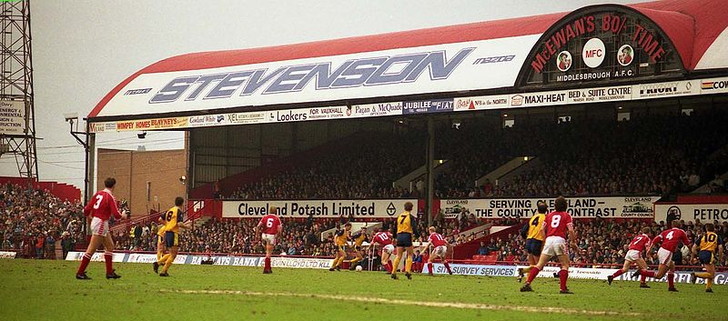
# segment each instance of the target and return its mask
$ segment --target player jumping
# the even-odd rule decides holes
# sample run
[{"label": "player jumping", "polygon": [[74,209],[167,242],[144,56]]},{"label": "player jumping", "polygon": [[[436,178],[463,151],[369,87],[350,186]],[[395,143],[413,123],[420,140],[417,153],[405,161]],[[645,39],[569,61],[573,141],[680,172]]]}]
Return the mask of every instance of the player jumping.
[{"label": "player jumping", "polygon": [[126,218],[128,217],[127,213],[120,213],[115,199],[112,193],[116,183],[115,178],[108,178],[104,181],[105,189],[95,193],[84,208],[84,215],[90,223],[92,234],[89,244],[76,274],[76,278],[80,280],[88,280],[91,278],[86,275],[85,270],[97,248],[102,244],[104,245],[104,257],[106,268],[106,279],[117,279],[122,277],[116,273],[112,266],[114,243],[111,235],[109,232],[109,225],[108,221],[112,215],[117,219]]},{"label": "player jumping", "polygon": [[433,249],[428,260],[429,275],[433,275],[433,261],[438,258],[442,260],[445,267],[450,275],[452,275],[452,271],[446,258],[446,255],[449,244],[442,235],[436,232],[436,228],[434,226],[430,226],[429,229],[430,235],[428,239],[429,242],[428,247],[432,246]]},{"label": "player jumping", "polygon": [[526,282],[520,290],[522,292],[528,292],[533,291],[530,285],[538,274],[553,256],[557,256],[561,264],[561,269],[558,274],[560,281],[560,294],[574,294],[568,290],[566,285],[568,277],[569,260],[566,236],[568,231],[569,237],[569,241],[574,248],[576,248],[576,237],[571,216],[566,212],[567,208],[567,201],[562,195],[555,200],[555,211],[546,216],[543,225],[546,235],[544,248],[537,264],[530,271]]},{"label": "player jumping", "polygon": [[525,248],[528,255],[527,259],[529,263],[529,268],[518,268],[518,282],[521,282],[523,278],[537,263],[542,251],[544,238],[544,234],[542,231],[543,223],[548,209],[546,203],[540,200],[537,204],[537,213],[528,221],[528,229],[525,244]]},{"label": "player jumping", "polygon": [[653,278],[660,279],[667,273],[668,291],[677,292],[677,290],[674,285],[674,280],[675,264],[672,257],[679,243],[683,242],[686,246],[690,244],[686,234],[681,228],[681,224],[679,220],[674,220],[672,223],[672,228],[664,231],[653,239],[651,244],[648,248],[647,252],[649,253],[652,246],[658,242],[662,242],[657,254],[658,254],[659,264],[657,272],[644,270],[640,270],[640,275]]},{"label": "player jumping", "polygon": [[[622,269],[618,270],[613,274],[607,277],[608,284],[611,285],[615,278],[627,272],[632,264],[635,264],[639,267],[635,275],[639,275],[639,270],[648,270],[647,264],[642,257],[642,252],[651,245],[651,239],[649,235],[650,231],[650,227],[642,227],[642,233],[634,237],[629,246],[628,251],[625,256],[625,261]],[[649,288],[644,277],[643,277],[640,283],[640,288]]]},{"label": "player jumping", "polygon": [[418,238],[419,234],[416,229],[417,223],[416,218],[411,213],[414,205],[410,202],[406,202],[404,206],[405,211],[398,216],[396,221],[397,241],[397,254],[394,261],[391,275],[392,279],[397,279],[396,273],[404,254],[405,256],[405,276],[409,279],[411,279],[411,271],[413,260],[413,245],[412,241],[413,235]]},{"label": "player jumping", "polygon": [[372,240],[372,244],[376,247],[378,245],[382,247],[381,259],[381,263],[385,268],[388,273],[392,273],[392,263],[390,259],[391,255],[395,248],[392,242],[392,238],[390,233],[386,231],[378,231],[374,236]]},{"label": "player jumping", "polygon": [[183,213],[180,207],[184,204],[184,199],[181,197],[175,197],[175,206],[174,206],[165,212],[165,224],[164,228],[165,232],[164,237],[166,247],[169,251],[169,253],[164,255],[160,260],[153,263],[154,272],[157,273],[160,265],[164,265],[162,271],[158,276],[165,277],[169,276],[168,271],[177,256],[179,249],[179,228],[189,229],[192,226],[188,223],[184,223]]},{"label": "player jumping", "polygon": [[282,223],[277,215],[277,207],[271,207],[267,215],[263,216],[256,227],[256,231],[258,232],[262,231],[261,238],[265,245],[266,251],[266,256],[264,262],[264,267],[263,274],[272,274],[271,259],[272,254],[276,241],[276,237],[283,229]]},{"label": "player jumping", "polygon": [[334,271],[339,269],[339,265],[346,259],[346,246],[348,241],[350,237],[350,233],[352,226],[351,222],[344,225],[344,229],[340,229],[335,232],[334,241],[337,249],[336,254],[331,267],[328,271]]},{"label": "player jumping", "polygon": [[[691,281],[695,283],[698,277],[706,279],[706,292],[713,293],[712,286],[715,275],[715,266],[714,261],[716,250],[719,254],[719,261],[722,261],[723,245],[723,239],[715,233],[715,226],[711,223],[707,223],[705,226],[706,232],[694,243],[692,250],[693,256],[698,256],[700,262],[705,268],[706,272],[692,273]],[[700,250],[698,254],[698,249]]]}]

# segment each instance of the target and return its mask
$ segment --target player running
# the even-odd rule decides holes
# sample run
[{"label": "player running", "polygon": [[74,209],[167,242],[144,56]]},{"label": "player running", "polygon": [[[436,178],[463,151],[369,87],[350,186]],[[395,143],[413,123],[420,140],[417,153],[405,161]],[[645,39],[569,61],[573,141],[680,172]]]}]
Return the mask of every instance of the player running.
[{"label": "player running", "polygon": [[91,278],[86,275],[85,271],[93,255],[98,247],[102,244],[104,245],[104,257],[106,268],[106,279],[117,279],[122,277],[115,272],[112,266],[114,243],[111,235],[109,232],[109,225],[108,221],[112,216],[118,219],[129,217],[126,212],[120,213],[115,199],[112,193],[116,183],[115,178],[108,178],[104,181],[105,189],[97,192],[94,194],[84,208],[83,212],[90,224],[92,235],[88,246],[76,274],[76,279],[83,280],[88,280]]},{"label": "player running", "polygon": [[267,215],[263,216],[256,227],[256,233],[262,232],[261,237],[266,249],[266,256],[264,260],[264,267],[263,274],[272,274],[271,258],[274,247],[276,244],[276,236],[282,232],[283,226],[277,214],[277,207],[271,207]]},{"label": "player running", "polygon": [[356,257],[350,261],[350,270],[354,270],[356,265],[363,260],[364,254],[363,246],[363,242],[367,241],[368,243],[369,239],[367,233],[367,228],[364,226],[362,226],[360,231],[351,236],[354,241],[354,248],[356,252]]},{"label": "player running", "polygon": [[442,235],[436,232],[436,228],[434,226],[430,226],[429,229],[430,235],[428,239],[428,248],[433,246],[428,262],[429,275],[433,276],[433,261],[438,258],[442,260],[445,267],[450,275],[452,275],[452,271],[446,258],[446,254],[448,249],[449,244]]},{"label": "player running", "polygon": [[[642,254],[645,249],[651,246],[651,239],[649,235],[650,231],[650,227],[643,227],[641,231],[642,233],[634,237],[629,246],[628,251],[625,256],[625,261],[622,269],[618,270],[613,274],[607,277],[608,284],[611,285],[615,278],[627,272],[632,264],[636,264],[638,268],[634,275],[639,275],[639,270],[648,270],[647,264],[642,257]],[[642,278],[640,284],[640,288],[649,288],[644,278]]]},{"label": "player running", "polygon": [[347,256],[346,251],[346,246],[350,236],[352,225],[351,223],[347,223],[344,225],[344,229],[340,229],[335,232],[334,239],[335,244],[337,251],[331,267],[329,271],[339,270],[339,266],[341,265]]},{"label": "player running", "polygon": [[391,276],[392,279],[397,279],[396,273],[404,254],[405,256],[405,276],[409,279],[411,279],[411,271],[413,260],[413,242],[412,244],[413,235],[419,238],[419,234],[416,228],[417,224],[416,218],[411,213],[414,205],[410,202],[406,202],[404,206],[405,211],[398,216],[396,220],[397,242],[396,241],[397,250],[397,254],[394,261]]},{"label": "player running", "polygon": [[555,211],[546,216],[543,224],[543,228],[546,236],[543,250],[538,262],[530,271],[526,282],[520,290],[522,292],[528,292],[533,291],[530,285],[538,274],[553,256],[557,256],[561,264],[561,269],[558,274],[560,281],[560,294],[574,294],[568,290],[566,285],[568,277],[569,260],[566,236],[568,231],[569,241],[573,248],[576,248],[576,237],[571,216],[566,212],[567,208],[567,201],[563,196],[559,196],[555,201]]},{"label": "player running", "polygon": [[706,272],[692,273],[691,276],[692,283],[696,282],[697,278],[702,278],[706,279],[706,288],[705,292],[713,293],[712,286],[715,275],[715,261],[714,261],[716,250],[719,255],[719,261],[722,261],[723,246],[723,240],[719,235],[715,233],[715,228],[712,223],[708,223],[704,225],[706,232],[694,243],[692,250],[693,256],[698,256],[700,262],[705,268]]},{"label": "player running", "polygon": [[681,224],[679,220],[674,220],[672,223],[672,228],[664,231],[653,239],[647,251],[649,253],[653,245],[661,241],[661,246],[657,252],[659,261],[658,272],[644,270],[640,270],[640,275],[653,278],[660,279],[667,273],[668,291],[677,292],[677,290],[674,285],[674,280],[675,264],[672,258],[680,242],[688,246],[690,243],[685,232],[680,228]]},{"label": "player running", "polygon": [[180,207],[184,204],[184,199],[181,197],[175,197],[175,206],[166,211],[164,215],[165,226],[163,228],[165,231],[164,236],[165,246],[169,251],[169,253],[165,254],[160,260],[153,263],[154,272],[157,273],[160,265],[163,266],[162,272],[158,276],[165,277],[169,276],[168,271],[177,256],[179,249],[179,229],[181,228],[188,229],[192,227],[189,223],[183,222],[184,220],[182,211]]},{"label": "player running", "polygon": [[542,231],[544,222],[548,209],[546,203],[542,201],[537,201],[537,212],[529,221],[525,244],[525,248],[528,255],[527,259],[529,263],[529,268],[518,268],[518,282],[521,282],[523,278],[537,263],[542,251],[544,238],[544,234]]},{"label": "player running", "polygon": [[382,247],[381,260],[382,265],[383,265],[388,273],[392,273],[392,263],[390,259],[392,253],[395,249],[392,243],[392,239],[391,234],[387,231],[379,231],[373,236],[372,243],[375,247],[378,245]]}]

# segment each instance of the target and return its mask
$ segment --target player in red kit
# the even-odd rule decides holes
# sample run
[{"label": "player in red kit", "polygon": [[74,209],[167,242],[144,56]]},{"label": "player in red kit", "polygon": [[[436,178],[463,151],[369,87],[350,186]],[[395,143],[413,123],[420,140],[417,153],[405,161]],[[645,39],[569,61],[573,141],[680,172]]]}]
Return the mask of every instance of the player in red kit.
[{"label": "player in red kit", "polygon": [[271,207],[267,215],[263,216],[256,227],[257,232],[262,232],[261,236],[266,248],[266,254],[263,273],[268,274],[272,273],[271,264],[271,257],[276,241],[276,237],[282,230],[282,224],[277,215],[277,207]]},{"label": "player in red kit", "polygon": [[446,255],[448,248],[448,243],[442,235],[436,232],[436,228],[434,226],[430,226],[429,229],[430,235],[428,239],[429,244],[428,247],[433,247],[433,249],[428,260],[429,275],[433,275],[433,261],[438,258],[441,259],[449,274],[452,275],[451,269],[445,255]]},{"label": "player in red kit", "polygon": [[[657,252],[659,261],[658,272],[643,270],[639,273],[644,277],[650,277],[658,279],[662,278],[667,272],[668,291],[677,292],[677,290],[674,285],[674,279],[675,265],[672,259],[673,254],[676,250],[680,242],[689,247],[691,243],[687,237],[686,233],[680,228],[681,224],[679,220],[674,220],[672,223],[672,228],[664,231],[653,239],[652,244],[661,242],[661,246]],[[648,254],[651,249],[652,245],[648,246]]]},{"label": "player in red kit", "polygon": [[[632,264],[637,264],[638,268],[633,276],[639,276],[641,270],[647,270],[647,264],[642,257],[642,253],[649,247],[651,246],[650,228],[647,227],[642,228],[642,233],[634,237],[629,246],[628,251],[625,256],[625,261],[622,269],[616,271],[614,274],[607,277],[608,284],[610,285],[615,278],[627,272]],[[642,277],[640,284],[640,288],[649,288],[644,277]]]},{"label": "player in red kit", "polygon": [[382,265],[384,266],[387,272],[391,273],[392,269],[391,255],[395,248],[392,242],[392,237],[389,232],[385,231],[378,230],[375,234],[372,240],[372,244],[382,247],[381,260]]},{"label": "player in red kit", "polygon": [[116,273],[112,266],[114,243],[111,235],[109,232],[109,225],[108,221],[112,216],[118,219],[129,217],[126,213],[120,213],[115,199],[112,192],[116,183],[115,178],[108,178],[104,181],[105,189],[95,193],[84,208],[84,214],[90,222],[92,234],[89,244],[76,274],[76,278],[80,280],[88,280],[90,279],[85,272],[90,261],[97,248],[102,244],[104,245],[104,257],[106,268],[106,279],[117,279],[122,277]]},{"label": "player in red kit", "polygon": [[560,281],[560,294],[573,294],[568,289],[566,285],[568,277],[569,259],[566,237],[568,232],[570,244],[576,249],[576,237],[571,216],[566,212],[567,208],[567,201],[562,195],[555,200],[555,211],[547,215],[544,221],[542,230],[545,230],[545,242],[544,247],[537,264],[529,272],[527,280],[520,290],[522,292],[528,292],[533,291],[530,285],[538,274],[553,256],[557,256],[561,264],[561,269],[558,274]]}]

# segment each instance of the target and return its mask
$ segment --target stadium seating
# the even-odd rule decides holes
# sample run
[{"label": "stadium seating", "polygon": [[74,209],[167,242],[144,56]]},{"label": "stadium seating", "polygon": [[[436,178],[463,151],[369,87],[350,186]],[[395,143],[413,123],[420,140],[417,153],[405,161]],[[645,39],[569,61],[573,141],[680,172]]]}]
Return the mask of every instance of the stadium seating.
[{"label": "stadium seating", "polygon": [[[436,159],[446,159],[451,163],[436,177],[436,196],[440,198],[458,198],[491,196],[506,197],[571,195],[615,195],[656,193],[665,196],[691,191],[728,170],[728,154],[710,155],[728,144],[727,114],[718,111],[704,114],[680,115],[648,115],[621,122],[589,119],[562,123],[548,122],[533,122],[527,125],[502,128],[478,119],[473,119],[463,123],[458,131],[442,124],[437,127]],[[351,141],[335,151],[307,161],[285,171],[265,176],[224,193],[230,198],[247,199],[327,199],[394,198],[420,196],[422,191],[409,191],[392,188],[393,182],[424,163],[424,138],[418,129],[407,134],[360,133],[351,137]],[[513,158],[531,154],[539,158],[541,165],[522,172],[517,172],[500,179],[498,183],[475,187],[473,182]]]}]

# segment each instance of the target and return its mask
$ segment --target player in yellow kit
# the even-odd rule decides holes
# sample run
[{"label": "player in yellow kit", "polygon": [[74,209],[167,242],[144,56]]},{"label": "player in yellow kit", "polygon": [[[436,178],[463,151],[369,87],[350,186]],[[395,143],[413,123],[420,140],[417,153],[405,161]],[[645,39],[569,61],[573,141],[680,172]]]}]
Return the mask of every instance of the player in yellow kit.
[{"label": "player in yellow kit", "polygon": [[160,216],[160,220],[162,223],[158,229],[156,238],[157,240],[157,261],[161,261],[161,259],[164,255],[167,250],[165,244],[164,239],[165,231],[166,231],[165,227],[166,223],[163,218],[165,215]]},{"label": "player in yellow kit", "polygon": [[334,236],[334,240],[336,247],[336,254],[331,267],[328,271],[334,271],[339,269],[339,265],[344,261],[347,255],[346,252],[346,246],[350,236],[352,224],[347,222],[344,226],[344,229],[337,230]]},{"label": "player in yellow kit", "polygon": [[417,223],[416,218],[411,213],[414,205],[410,202],[406,202],[404,206],[405,211],[398,216],[396,220],[396,238],[397,254],[394,261],[393,269],[391,275],[391,279],[397,279],[396,273],[403,256],[406,255],[405,260],[405,274],[408,279],[411,279],[411,271],[413,259],[413,236],[418,238]]},{"label": "player in yellow kit", "polygon": [[168,276],[168,270],[172,264],[177,255],[179,247],[179,228],[190,228],[189,223],[184,223],[182,210],[179,208],[184,204],[184,199],[178,196],[175,200],[175,206],[171,208],[164,214],[165,226],[163,227],[165,231],[164,237],[165,245],[169,251],[169,253],[164,255],[160,260],[153,263],[155,273],[157,272],[160,265],[164,265],[162,271],[159,275],[164,277]]},{"label": "player in yellow kit", "polygon": [[537,204],[537,212],[529,221],[525,244],[525,248],[528,255],[527,259],[529,263],[529,268],[518,268],[518,282],[521,282],[525,274],[529,273],[531,268],[535,266],[540,257],[544,239],[543,227],[543,223],[548,210],[546,203],[540,200]]},{"label": "player in yellow kit", "polygon": [[718,260],[722,261],[723,245],[723,241],[721,237],[715,233],[715,228],[713,224],[707,223],[705,227],[706,232],[695,242],[692,248],[693,257],[698,256],[700,262],[705,268],[706,272],[692,273],[692,282],[695,283],[698,277],[706,279],[706,292],[713,293],[712,286],[715,275],[715,255],[716,251],[721,256]]},{"label": "player in yellow kit", "polygon": [[363,255],[364,251],[362,247],[363,242],[368,241],[367,228],[363,226],[360,231],[351,236],[354,242],[354,248],[356,252],[356,257],[350,261],[350,270],[354,270],[357,263],[363,260]]}]

